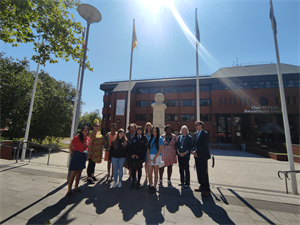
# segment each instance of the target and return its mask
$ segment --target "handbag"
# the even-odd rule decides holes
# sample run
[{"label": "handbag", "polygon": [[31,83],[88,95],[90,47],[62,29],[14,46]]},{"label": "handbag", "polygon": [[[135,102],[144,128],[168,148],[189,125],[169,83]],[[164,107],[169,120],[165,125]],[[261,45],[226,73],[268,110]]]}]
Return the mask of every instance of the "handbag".
[{"label": "handbag", "polygon": [[158,157],[160,161],[159,164],[159,168],[161,168],[165,166],[165,162],[163,161],[161,156]]}]

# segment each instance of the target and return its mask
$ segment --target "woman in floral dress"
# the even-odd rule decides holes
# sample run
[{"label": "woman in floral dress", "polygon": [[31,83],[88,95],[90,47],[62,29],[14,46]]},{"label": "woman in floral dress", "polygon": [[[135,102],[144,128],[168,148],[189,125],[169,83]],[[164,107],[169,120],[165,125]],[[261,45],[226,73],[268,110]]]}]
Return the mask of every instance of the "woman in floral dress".
[{"label": "woman in floral dress", "polygon": [[104,138],[101,134],[99,130],[99,126],[100,127],[98,119],[95,119],[94,122],[94,130],[90,133],[89,138],[90,136],[90,144],[88,150],[88,154],[87,159],[89,163],[88,165],[87,172],[88,177],[87,180],[88,184],[94,184],[94,180],[95,181],[99,180],[95,177],[94,173],[95,171],[95,164],[97,163],[101,163],[102,161],[102,150],[104,142]]}]

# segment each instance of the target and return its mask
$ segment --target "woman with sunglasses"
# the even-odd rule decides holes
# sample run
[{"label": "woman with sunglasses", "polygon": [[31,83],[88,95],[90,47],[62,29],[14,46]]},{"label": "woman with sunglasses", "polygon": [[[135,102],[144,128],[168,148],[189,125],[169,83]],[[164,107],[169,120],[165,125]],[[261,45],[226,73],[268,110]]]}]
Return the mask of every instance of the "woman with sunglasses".
[{"label": "woman with sunglasses", "polygon": [[116,188],[117,184],[118,176],[119,178],[118,188],[122,187],[123,168],[128,150],[128,145],[129,147],[128,141],[125,135],[125,133],[123,129],[119,129],[117,135],[112,142],[109,151],[109,159],[112,163],[114,170],[114,182],[111,188]]},{"label": "woman with sunglasses", "polygon": [[80,193],[82,192],[82,190],[78,188],[78,186],[82,171],[82,170],[87,167],[85,166],[87,157],[87,153],[89,145],[90,139],[88,136],[89,134],[89,128],[85,125],[81,130],[79,135],[75,136],[69,146],[69,150],[70,150],[72,156],[69,168],[69,171],[72,171],[68,183],[68,191],[66,195],[66,196],[70,197],[74,197],[74,193],[72,191],[72,185],[75,177],[75,187],[74,191]]},{"label": "woman with sunglasses", "polygon": [[90,133],[89,138],[90,136],[90,144],[88,150],[88,154],[87,158],[89,163],[88,162],[87,173],[87,177],[88,175],[87,182],[89,184],[94,184],[94,181],[98,181],[94,174],[95,170],[95,164],[97,163],[101,163],[102,161],[102,150],[104,142],[104,138],[99,131],[99,127],[100,127],[98,118],[94,120],[94,126],[93,124],[94,130]]}]

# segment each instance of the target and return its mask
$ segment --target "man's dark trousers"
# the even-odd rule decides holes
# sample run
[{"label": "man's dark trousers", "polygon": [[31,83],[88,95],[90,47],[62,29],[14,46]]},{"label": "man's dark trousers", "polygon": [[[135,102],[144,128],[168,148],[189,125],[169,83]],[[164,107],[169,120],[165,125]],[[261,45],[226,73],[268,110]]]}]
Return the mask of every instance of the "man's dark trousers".
[{"label": "man's dark trousers", "polygon": [[206,159],[202,159],[198,157],[197,159],[195,156],[195,161],[197,173],[198,181],[200,185],[201,189],[205,190],[206,191],[210,191],[209,183],[208,172],[208,160]]}]

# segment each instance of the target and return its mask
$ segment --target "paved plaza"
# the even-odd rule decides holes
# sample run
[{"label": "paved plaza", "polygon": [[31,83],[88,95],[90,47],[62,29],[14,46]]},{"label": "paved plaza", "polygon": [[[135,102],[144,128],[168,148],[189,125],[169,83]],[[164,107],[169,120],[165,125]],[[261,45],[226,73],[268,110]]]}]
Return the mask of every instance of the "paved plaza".
[{"label": "paved plaza", "polygon": [[[300,195],[285,194],[285,181],[279,179],[276,173],[280,170],[289,170],[288,162],[282,162],[262,157],[246,152],[231,150],[210,150],[215,157],[215,167],[211,168],[211,159],[209,163],[209,175],[212,193],[211,197],[201,197],[200,193],[193,191],[198,185],[194,168],[194,161],[192,156],[190,161],[191,179],[191,189],[182,189],[179,185],[179,172],[177,163],[173,168],[172,186],[168,187],[165,178],[163,186],[159,187],[156,195],[147,195],[145,185],[139,190],[129,189],[131,183],[123,181],[123,188],[110,189],[110,183],[105,181],[106,175],[106,161],[96,165],[96,175],[99,180],[93,185],[87,185],[85,181],[86,177],[86,170],[83,171],[80,187],[83,189],[84,193],[75,193],[75,197],[71,198],[65,197],[67,190],[67,153],[52,153],[47,167],[47,154],[34,154],[29,164],[27,159],[24,163],[0,159],[1,193],[0,224],[46,224],[48,220],[53,224],[159,224],[251,224],[300,224]],[[291,182],[288,181],[289,192],[291,192]],[[300,177],[298,173],[298,191],[300,184]],[[124,174],[123,180],[128,179],[128,174]],[[300,165],[296,163],[295,167],[299,171]]]}]

